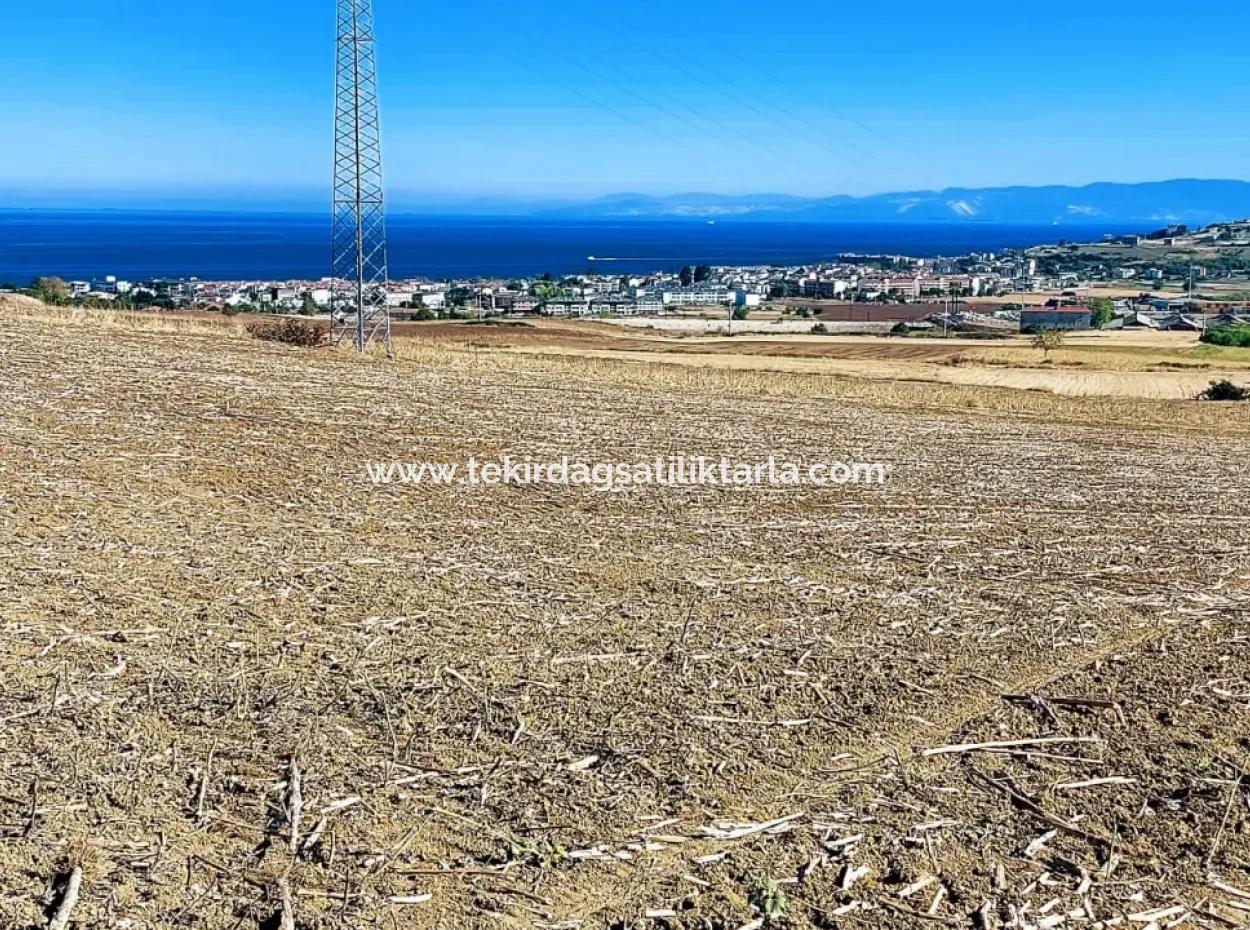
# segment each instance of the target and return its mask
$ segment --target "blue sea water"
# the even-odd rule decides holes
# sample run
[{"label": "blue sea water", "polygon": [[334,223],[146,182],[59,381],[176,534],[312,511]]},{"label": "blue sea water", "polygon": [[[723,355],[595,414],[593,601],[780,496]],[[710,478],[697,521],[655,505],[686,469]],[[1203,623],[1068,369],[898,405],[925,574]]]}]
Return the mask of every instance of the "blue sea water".
[{"label": "blue sea water", "polygon": [[[590,266],[603,273],[639,273],[677,269],[686,264],[741,265],[764,264],[792,265],[832,259],[841,252],[887,253],[929,257],[1052,243],[1061,238],[1083,242],[1126,229],[1108,227],[961,223],[893,224],[587,220],[557,221],[535,219],[394,215],[388,219],[392,279],[584,273]],[[196,277],[207,280],[264,279],[316,279],[326,275],[329,262],[329,219],[313,214],[16,210],[0,210],[0,282],[28,283],[35,276],[47,274],[87,280],[113,275],[129,280]]]}]

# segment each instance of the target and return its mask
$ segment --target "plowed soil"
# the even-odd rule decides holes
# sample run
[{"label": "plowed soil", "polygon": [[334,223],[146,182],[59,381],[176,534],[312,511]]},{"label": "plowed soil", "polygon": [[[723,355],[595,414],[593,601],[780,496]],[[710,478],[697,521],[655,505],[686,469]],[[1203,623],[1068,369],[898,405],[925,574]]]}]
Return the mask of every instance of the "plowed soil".
[{"label": "plowed soil", "polygon": [[[1250,424],[1242,407],[1184,401],[1083,399],[959,385],[860,382],[807,373],[741,371],[407,343],[397,361],[275,346],[227,333],[84,327],[68,317],[0,313],[0,927],[43,927],[65,900],[66,879],[82,878],[72,926],[128,928],[634,928],[1243,926],[1250,912],[1250,505],[1244,488]],[[674,454],[886,463],[886,486],[788,489],[373,486],[365,463],[516,457],[630,462]]]}]

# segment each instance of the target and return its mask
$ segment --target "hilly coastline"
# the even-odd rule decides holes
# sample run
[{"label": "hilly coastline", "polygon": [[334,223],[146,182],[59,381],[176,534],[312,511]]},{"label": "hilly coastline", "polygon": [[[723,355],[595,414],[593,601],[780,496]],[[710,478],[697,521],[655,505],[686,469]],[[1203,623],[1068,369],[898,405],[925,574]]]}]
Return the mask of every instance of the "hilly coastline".
[{"label": "hilly coastline", "polygon": [[862,197],[840,196],[813,198],[768,194],[733,196],[698,193],[664,196],[629,193],[538,211],[546,215],[570,218],[709,219],[724,218],[781,221],[844,222],[969,222],[1088,225],[1092,223],[1125,224],[1185,223],[1196,226],[1250,217],[1250,182],[1231,180],[1170,180],[1135,184],[1098,183],[1080,187],[1067,186],[967,188],[889,193]]}]

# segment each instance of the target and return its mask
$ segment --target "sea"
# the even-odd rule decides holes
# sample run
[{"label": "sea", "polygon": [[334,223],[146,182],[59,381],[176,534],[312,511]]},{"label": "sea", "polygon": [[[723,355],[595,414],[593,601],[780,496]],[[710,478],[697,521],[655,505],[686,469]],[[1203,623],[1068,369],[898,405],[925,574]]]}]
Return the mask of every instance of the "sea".
[{"label": "sea", "polygon": [[[496,277],[501,278],[582,273],[633,274],[676,270],[685,265],[798,265],[830,260],[843,253],[902,254],[918,257],[952,256],[1067,241],[1097,241],[1105,233],[1128,233],[1127,227],[977,223],[842,223],[675,220],[554,220],[529,218],[454,217],[395,214],[387,218],[391,279]],[[316,280],[329,274],[329,217],[313,214],[34,210],[0,209],[0,283],[26,284],[38,275],[57,275],[70,280],[98,280],[111,275],[123,280],[179,279],[226,280]]]}]

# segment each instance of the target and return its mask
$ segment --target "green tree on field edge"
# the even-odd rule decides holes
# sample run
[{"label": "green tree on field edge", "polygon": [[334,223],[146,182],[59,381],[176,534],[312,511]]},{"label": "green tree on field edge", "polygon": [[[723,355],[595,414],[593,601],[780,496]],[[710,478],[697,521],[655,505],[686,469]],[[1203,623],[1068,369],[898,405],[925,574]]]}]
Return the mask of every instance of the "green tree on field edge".
[{"label": "green tree on field edge", "polygon": [[1089,299],[1088,304],[1091,314],[1091,326],[1096,329],[1100,329],[1106,326],[1114,317],[1114,303],[1111,299],[1103,297],[1094,297]]},{"label": "green tree on field edge", "polygon": [[29,289],[30,295],[48,304],[63,304],[69,299],[69,288],[63,279],[53,276],[42,276],[34,279]]}]

